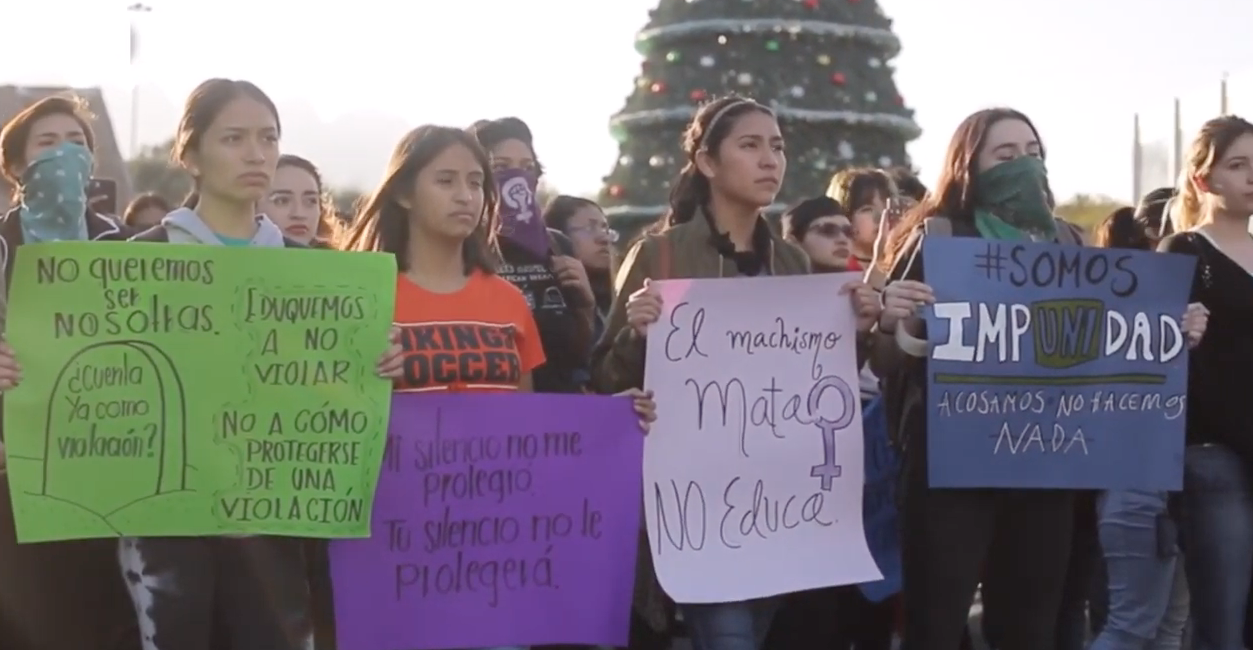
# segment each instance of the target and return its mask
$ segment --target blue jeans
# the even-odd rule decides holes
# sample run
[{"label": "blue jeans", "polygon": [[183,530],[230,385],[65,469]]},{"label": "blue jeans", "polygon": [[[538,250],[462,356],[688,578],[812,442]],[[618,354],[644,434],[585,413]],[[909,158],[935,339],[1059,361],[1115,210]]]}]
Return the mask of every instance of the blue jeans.
[{"label": "blue jeans", "polygon": [[1244,648],[1244,628],[1250,585],[1253,580],[1253,494],[1250,490],[1250,477],[1243,460],[1225,446],[1214,444],[1188,446],[1185,453],[1183,532],[1187,578],[1191,597],[1192,635],[1192,650],[1240,650]]},{"label": "blue jeans", "polygon": [[763,645],[772,620],[781,602],[778,597],[738,602],[705,604],[679,604],[684,621],[688,628],[693,650],[759,650]]},{"label": "blue jeans", "polygon": [[1134,491],[1110,491],[1102,494],[1098,501],[1098,531],[1107,569],[1109,603],[1108,618],[1102,631],[1089,650],[1177,650],[1181,647],[1183,627],[1187,618],[1187,591],[1177,547],[1174,539],[1163,542],[1171,544],[1171,552],[1164,557],[1159,542],[1159,518],[1167,515],[1167,494],[1160,492]]}]

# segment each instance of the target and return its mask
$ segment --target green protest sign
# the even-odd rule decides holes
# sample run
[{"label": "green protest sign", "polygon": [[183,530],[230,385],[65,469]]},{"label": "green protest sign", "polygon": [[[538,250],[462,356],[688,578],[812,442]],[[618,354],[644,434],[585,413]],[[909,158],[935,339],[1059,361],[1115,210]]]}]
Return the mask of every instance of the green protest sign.
[{"label": "green protest sign", "polygon": [[368,536],[371,507],[387,432],[391,385],[373,370],[386,346],[395,300],[395,263],[390,255],[311,250],[255,249],[212,246],[75,242],[25,245],[18,250],[10,297],[7,336],[23,367],[23,382],[5,395],[4,425],[12,496],[19,542],[119,536],[172,536],[226,534],[276,534],[313,537]]}]

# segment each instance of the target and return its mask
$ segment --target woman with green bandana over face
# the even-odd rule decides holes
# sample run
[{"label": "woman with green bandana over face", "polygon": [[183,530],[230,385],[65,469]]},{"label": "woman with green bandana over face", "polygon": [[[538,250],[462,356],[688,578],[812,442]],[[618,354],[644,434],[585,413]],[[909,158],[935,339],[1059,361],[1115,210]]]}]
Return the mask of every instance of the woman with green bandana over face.
[{"label": "woman with green bandana over face", "polygon": [[876,345],[875,369],[885,380],[885,391],[900,417],[893,434],[903,449],[901,490],[902,556],[904,579],[904,650],[959,650],[975,589],[983,577],[986,610],[996,615],[997,647],[1019,650],[1056,650],[1057,623],[1071,546],[1076,492],[1065,490],[990,489],[931,489],[927,476],[926,339],[920,308],[935,301],[931,288],[924,282],[921,252],[924,231],[938,235],[933,217],[943,217],[953,236],[1015,241],[1080,243],[1074,227],[1055,219],[1044,160],[1045,152],[1036,129],[1024,114],[1010,109],[990,109],[973,114],[960,125],[952,138],[934,191],[910,212],[889,239],[881,264],[889,278],[879,325],[882,345]]}]

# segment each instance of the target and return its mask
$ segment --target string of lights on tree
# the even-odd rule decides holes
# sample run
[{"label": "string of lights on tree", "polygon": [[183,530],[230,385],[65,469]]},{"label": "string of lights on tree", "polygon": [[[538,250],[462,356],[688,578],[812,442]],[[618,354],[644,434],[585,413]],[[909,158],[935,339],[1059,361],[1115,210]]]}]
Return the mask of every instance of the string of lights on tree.
[{"label": "string of lights on tree", "polygon": [[730,92],[748,96],[774,108],[779,118],[787,145],[788,170],[777,208],[800,198],[822,194],[834,171],[849,166],[888,166],[909,164],[904,145],[921,133],[894,82],[891,61],[901,47],[876,1],[868,0],[662,0],[647,27],[637,36],[637,47],[645,59],[624,109],[610,121],[611,132],[620,145],[619,157],[601,192],[601,202],[620,228],[628,229],[664,212],[670,184],[684,162],[679,145],[682,130],[701,103]]}]

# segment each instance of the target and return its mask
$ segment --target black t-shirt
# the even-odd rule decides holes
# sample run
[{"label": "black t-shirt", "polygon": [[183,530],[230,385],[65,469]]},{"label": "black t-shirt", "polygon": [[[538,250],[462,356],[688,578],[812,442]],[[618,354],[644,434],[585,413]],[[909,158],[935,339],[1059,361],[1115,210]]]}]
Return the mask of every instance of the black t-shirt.
[{"label": "black t-shirt", "polygon": [[1168,237],[1159,244],[1158,251],[1191,255],[1198,261],[1191,289],[1190,302],[1200,302],[1210,311],[1206,330],[1198,346],[1190,351],[1186,416],[1187,444],[1216,443],[1226,445],[1248,463],[1253,463],[1253,412],[1246,403],[1248,386],[1253,379],[1253,277],[1203,235],[1196,232],[1183,232]]},{"label": "black t-shirt", "polygon": [[[561,287],[553,272],[550,258],[541,258],[506,238],[500,238],[499,243],[503,261],[498,270],[498,275],[516,286],[524,295],[533,313],[547,359],[546,363],[532,372],[534,391],[544,393],[578,393],[586,383],[591,351],[574,347],[576,337],[572,335],[581,317],[577,312],[572,294]],[[560,233],[550,229],[549,233],[554,247],[553,254],[572,256],[573,246],[569,239]]]}]

